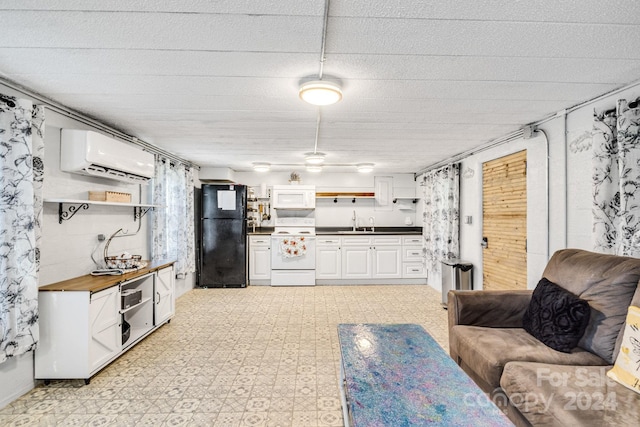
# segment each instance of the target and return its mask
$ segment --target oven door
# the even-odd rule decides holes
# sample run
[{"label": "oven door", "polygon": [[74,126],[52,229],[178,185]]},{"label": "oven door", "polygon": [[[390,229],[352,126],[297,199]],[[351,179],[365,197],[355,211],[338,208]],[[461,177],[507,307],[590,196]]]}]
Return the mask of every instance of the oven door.
[{"label": "oven door", "polygon": [[279,235],[277,236],[271,235],[271,270],[315,270],[315,245],[316,237],[305,235]]}]

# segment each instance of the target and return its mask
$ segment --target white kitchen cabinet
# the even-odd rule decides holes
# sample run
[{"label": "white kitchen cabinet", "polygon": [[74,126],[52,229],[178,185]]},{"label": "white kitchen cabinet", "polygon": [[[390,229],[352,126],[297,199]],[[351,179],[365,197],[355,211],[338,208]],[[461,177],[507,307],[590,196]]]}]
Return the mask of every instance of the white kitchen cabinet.
[{"label": "white kitchen cabinet", "polygon": [[350,236],[342,238],[342,279],[367,279],[372,277],[373,268],[372,263],[372,238],[369,236]]},{"label": "white kitchen cabinet", "polygon": [[[129,273],[124,276],[105,276],[93,277],[88,275],[41,287],[39,294],[40,339],[35,354],[35,379],[44,379],[46,384],[50,379],[84,379],[88,385],[90,378],[129,348],[169,320],[174,311],[173,268],[171,263],[158,263],[134,273]],[[140,300],[126,308],[122,309],[122,292],[128,289],[140,291]],[[165,296],[165,302],[154,306],[156,291]],[[123,333],[127,324],[129,325],[128,339],[123,342]],[[159,317],[154,320],[154,313],[159,306]]]},{"label": "white kitchen cabinet", "polygon": [[392,235],[386,236],[375,236],[372,240],[372,255],[373,259],[372,265],[373,269],[372,274],[372,278],[377,279],[396,279],[402,277],[402,245],[401,236]]},{"label": "white kitchen cabinet", "polygon": [[344,245],[342,249],[342,279],[364,279],[372,277],[372,262],[371,247],[367,246],[348,246]]},{"label": "white kitchen cabinet", "polygon": [[341,238],[338,236],[319,237],[316,240],[316,279],[326,279],[330,280],[342,278],[342,265],[341,242]]},{"label": "white kitchen cabinet", "polygon": [[266,235],[262,236],[249,236],[249,281],[251,285],[260,284],[264,284],[268,285],[271,278],[271,258],[270,235]]},{"label": "white kitchen cabinet", "polygon": [[427,277],[426,270],[424,264],[423,242],[424,238],[422,235],[417,236],[403,236],[402,241],[402,248],[403,252],[402,259],[402,277],[409,279],[421,279]]},{"label": "white kitchen cabinet", "polygon": [[89,310],[90,339],[89,342],[89,365],[88,372],[94,372],[115,357],[121,351],[121,322],[119,309],[120,305],[118,288],[114,287],[91,295],[90,299]]},{"label": "white kitchen cabinet", "polygon": [[154,285],[155,295],[154,325],[157,325],[169,320],[175,313],[175,299],[174,295],[175,291],[175,278],[174,267],[170,266],[157,271],[154,279],[156,284]]}]

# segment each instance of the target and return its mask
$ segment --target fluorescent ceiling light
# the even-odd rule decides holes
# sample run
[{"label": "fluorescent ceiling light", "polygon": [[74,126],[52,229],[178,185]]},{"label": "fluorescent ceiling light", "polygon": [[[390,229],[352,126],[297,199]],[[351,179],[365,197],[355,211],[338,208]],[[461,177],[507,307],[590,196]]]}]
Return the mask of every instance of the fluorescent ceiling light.
[{"label": "fluorescent ceiling light", "polygon": [[259,162],[255,162],[251,165],[253,165],[253,169],[257,172],[265,172],[269,171],[271,166],[270,163]]},{"label": "fluorescent ceiling light", "polygon": [[313,165],[322,164],[324,161],[325,155],[324,153],[316,152],[305,153],[305,162],[309,164],[315,164]]},{"label": "fluorescent ceiling light", "polygon": [[310,172],[314,172],[314,173],[323,171],[322,170],[322,165],[316,165],[310,164],[306,166],[306,170]]},{"label": "fluorescent ceiling light", "polygon": [[334,104],[342,99],[342,92],[340,87],[336,84],[328,81],[317,80],[305,83],[300,86],[299,95],[302,100],[314,105],[322,106]]},{"label": "fluorescent ceiling light", "polygon": [[367,173],[372,172],[374,168],[374,164],[372,163],[361,163],[356,165],[357,171],[361,173]]}]

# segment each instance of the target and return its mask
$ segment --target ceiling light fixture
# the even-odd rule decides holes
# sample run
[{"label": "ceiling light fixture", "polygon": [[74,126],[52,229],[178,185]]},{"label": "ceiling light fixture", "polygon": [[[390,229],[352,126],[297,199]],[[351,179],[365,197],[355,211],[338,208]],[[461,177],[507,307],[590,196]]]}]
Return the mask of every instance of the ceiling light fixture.
[{"label": "ceiling light fixture", "polygon": [[306,165],[306,170],[309,172],[317,173],[322,171],[322,165],[318,165],[308,164],[310,165]]},{"label": "ceiling light fixture", "polygon": [[315,80],[303,84],[300,86],[299,93],[300,98],[308,103],[319,106],[324,106],[334,104],[342,99],[342,92],[340,87],[336,84],[332,82],[319,80]]},{"label": "ceiling light fixture", "polygon": [[357,171],[361,173],[368,173],[372,172],[374,168],[374,164],[372,163],[361,163],[356,165]]},{"label": "ceiling light fixture", "polygon": [[320,64],[318,78],[314,80],[302,83],[299,89],[299,95],[301,99],[311,104],[318,106],[324,106],[334,104],[342,99],[342,91],[340,86],[335,82],[323,80],[323,75],[325,58],[327,31],[330,3],[330,0],[325,0],[324,17],[322,30],[322,34],[320,58]]},{"label": "ceiling light fixture", "polygon": [[315,165],[322,164],[324,161],[325,155],[324,153],[316,152],[310,153],[312,152],[308,153],[305,153],[305,162],[309,164]]},{"label": "ceiling light fixture", "polygon": [[265,172],[269,171],[271,166],[270,163],[260,162],[255,162],[252,164],[254,171],[259,172]]}]

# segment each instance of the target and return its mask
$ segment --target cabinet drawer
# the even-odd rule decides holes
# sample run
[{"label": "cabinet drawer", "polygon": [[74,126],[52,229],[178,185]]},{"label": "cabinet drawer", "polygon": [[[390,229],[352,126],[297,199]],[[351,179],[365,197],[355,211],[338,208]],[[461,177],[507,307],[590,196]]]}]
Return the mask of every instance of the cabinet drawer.
[{"label": "cabinet drawer", "polygon": [[410,246],[414,246],[418,245],[419,246],[423,244],[423,240],[424,240],[422,235],[412,235],[410,236],[403,236],[402,239],[402,244],[405,245]]},{"label": "cabinet drawer", "polygon": [[342,237],[342,242],[343,246],[354,246],[371,245],[372,241],[372,238],[368,236],[351,236],[347,237]]},{"label": "cabinet drawer", "polygon": [[249,240],[250,244],[250,245],[257,246],[269,246],[270,244],[270,238],[269,234],[264,236],[250,236]]},{"label": "cabinet drawer", "polygon": [[411,261],[422,261],[423,257],[423,250],[421,246],[405,247],[403,245],[403,260],[404,262]]},{"label": "cabinet drawer", "polygon": [[331,246],[340,245],[342,239],[338,236],[325,236],[323,237],[317,236],[316,239],[317,246],[323,246],[321,245]]},{"label": "cabinet drawer", "polygon": [[400,246],[402,242],[401,237],[402,236],[388,235],[386,236],[374,236],[373,239],[373,244],[376,245],[396,245]]},{"label": "cabinet drawer", "polygon": [[426,278],[426,271],[422,263],[403,263],[403,278]]}]

